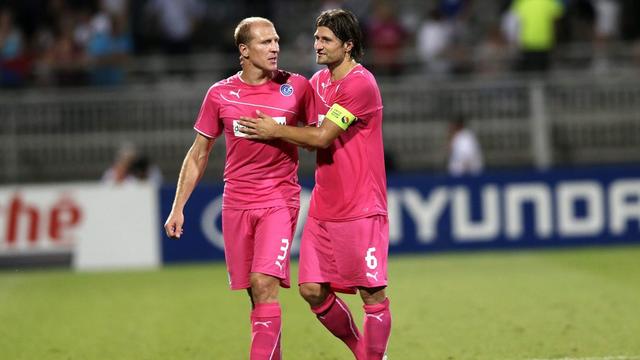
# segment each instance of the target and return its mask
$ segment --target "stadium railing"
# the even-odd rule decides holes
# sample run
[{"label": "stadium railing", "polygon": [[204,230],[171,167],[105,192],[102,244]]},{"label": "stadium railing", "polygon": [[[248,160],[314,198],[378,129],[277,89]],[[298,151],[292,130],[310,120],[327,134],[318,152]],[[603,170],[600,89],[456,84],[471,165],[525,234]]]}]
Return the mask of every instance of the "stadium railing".
[{"label": "stadium railing", "polygon": [[[615,77],[605,76],[514,78],[506,80],[479,79],[430,81],[419,79],[380,79],[385,114],[384,125],[385,146],[398,171],[444,171],[448,120],[461,113],[468,119],[469,126],[477,133],[489,168],[565,166],[640,162],[640,83],[638,74],[625,74]],[[98,179],[111,162],[122,142],[132,142],[160,167],[167,181],[175,180],[183,157],[194,137],[192,126],[203,97],[210,83],[196,80],[189,82],[167,82],[111,89],[71,89],[25,90],[0,93],[0,179],[0,183],[50,182]],[[224,140],[216,143],[206,179],[220,180],[223,167]],[[303,174],[310,174],[314,167],[313,154],[301,150],[301,167]]]}]

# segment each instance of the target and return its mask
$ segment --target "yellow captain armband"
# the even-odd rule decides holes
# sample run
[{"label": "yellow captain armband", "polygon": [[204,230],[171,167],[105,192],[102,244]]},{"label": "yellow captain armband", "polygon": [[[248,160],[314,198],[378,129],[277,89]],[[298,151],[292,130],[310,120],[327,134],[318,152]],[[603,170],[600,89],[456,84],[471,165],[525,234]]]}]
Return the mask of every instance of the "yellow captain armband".
[{"label": "yellow captain armband", "polygon": [[326,114],[324,118],[331,121],[340,127],[341,129],[346,130],[357,118],[355,115],[351,114],[348,110],[336,103],[334,103]]}]

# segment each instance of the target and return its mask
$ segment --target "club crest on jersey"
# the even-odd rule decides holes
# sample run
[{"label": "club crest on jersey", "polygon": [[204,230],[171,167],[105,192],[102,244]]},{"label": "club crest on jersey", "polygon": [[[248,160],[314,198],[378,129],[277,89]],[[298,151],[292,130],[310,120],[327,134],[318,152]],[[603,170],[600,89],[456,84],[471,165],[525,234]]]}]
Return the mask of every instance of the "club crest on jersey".
[{"label": "club crest on jersey", "polygon": [[287,97],[292,95],[294,91],[293,87],[289,84],[282,84],[280,87],[280,92],[283,96],[287,96]]}]

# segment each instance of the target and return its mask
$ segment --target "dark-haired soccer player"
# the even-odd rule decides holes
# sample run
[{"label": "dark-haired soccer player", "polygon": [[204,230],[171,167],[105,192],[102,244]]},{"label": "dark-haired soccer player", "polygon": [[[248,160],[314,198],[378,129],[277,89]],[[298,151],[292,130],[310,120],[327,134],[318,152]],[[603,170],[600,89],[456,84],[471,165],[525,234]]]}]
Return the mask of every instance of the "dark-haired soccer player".
[{"label": "dark-haired soccer player", "polygon": [[195,140],[184,160],[180,174],[172,210],[164,226],[168,237],[177,238],[181,237],[184,220],[183,209],[194,188],[203,174],[215,139],[224,132],[226,143],[226,157],[222,214],[225,254],[231,289],[247,289],[253,306],[251,314],[252,339],[250,360],[280,359],[281,309],[278,300],[279,286],[289,287],[289,263],[290,247],[298,216],[300,187],[297,180],[298,154],[296,146],[280,140],[257,142],[249,140],[239,130],[238,122],[241,115],[252,114],[257,111],[268,112],[281,124],[295,125],[299,122],[311,118],[314,106],[312,89],[304,77],[278,70],[279,38],[273,25],[267,18],[246,18],[237,25],[234,36],[241,56],[242,71],[213,85],[206,94],[194,127],[197,132]]},{"label": "dark-haired soccer player", "polygon": [[[302,128],[289,126],[280,126],[263,113],[257,118],[244,117],[241,122],[251,139],[282,139],[293,143],[317,148],[316,182],[312,195],[309,213],[301,242],[299,283],[301,295],[310,305],[320,322],[347,345],[358,359],[384,359],[391,328],[391,315],[385,291],[387,284],[388,224],[382,129],[382,104],[380,92],[373,75],[358,62],[363,55],[361,30],[354,15],[346,10],[329,10],[322,13],[316,20],[315,45],[317,62],[328,67],[316,73],[310,81],[316,95],[318,126]],[[353,292],[357,289],[364,303],[365,316],[363,334],[361,335],[346,304],[336,295],[334,291]]]}]

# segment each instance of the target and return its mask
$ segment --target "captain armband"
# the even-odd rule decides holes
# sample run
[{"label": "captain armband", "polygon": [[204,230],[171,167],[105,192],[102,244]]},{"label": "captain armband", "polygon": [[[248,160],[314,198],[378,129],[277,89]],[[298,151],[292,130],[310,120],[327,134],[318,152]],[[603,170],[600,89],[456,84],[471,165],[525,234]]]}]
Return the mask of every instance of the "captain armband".
[{"label": "captain armband", "polygon": [[348,110],[336,103],[334,103],[326,114],[324,118],[331,121],[340,127],[341,129],[346,130],[357,118],[355,115],[351,114]]}]

